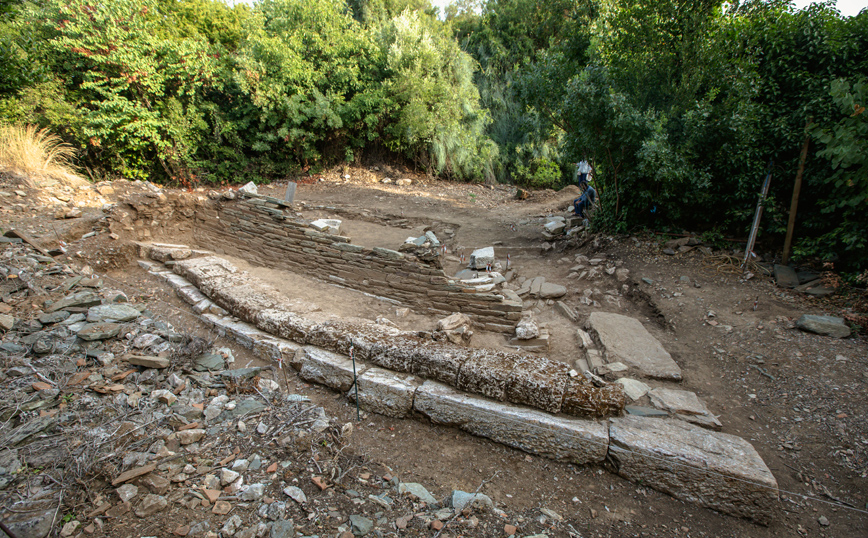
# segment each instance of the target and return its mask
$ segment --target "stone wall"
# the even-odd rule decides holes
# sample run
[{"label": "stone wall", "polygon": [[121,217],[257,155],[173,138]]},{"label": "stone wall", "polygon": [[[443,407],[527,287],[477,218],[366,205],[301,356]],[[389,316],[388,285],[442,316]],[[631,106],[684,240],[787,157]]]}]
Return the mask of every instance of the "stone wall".
[{"label": "stone wall", "polygon": [[491,292],[480,292],[471,286],[450,278],[439,267],[403,253],[378,247],[370,248],[352,244],[350,238],[317,231],[282,201],[270,197],[242,194],[234,200],[212,200],[198,208],[195,216],[194,235],[199,246],[241,258],[258,265],[296,272],[354,289],[407,306],[419,313],[442,316],[462,311],[488,331],[512,333],[521,316],[522,303]]}]

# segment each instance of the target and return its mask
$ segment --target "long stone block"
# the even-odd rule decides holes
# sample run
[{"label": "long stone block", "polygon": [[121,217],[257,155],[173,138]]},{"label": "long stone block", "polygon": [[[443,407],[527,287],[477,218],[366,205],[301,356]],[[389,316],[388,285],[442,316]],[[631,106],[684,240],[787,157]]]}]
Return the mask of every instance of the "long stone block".
[{"label": "long stone block", "polygon": [[[348,390],[353,386],[354,378],[353,362],[349,357],[311,346],[304,346],[300,357],[301,365],[299,376],[304,380],[324,385],[339,391],[344,392]],[[367,369],[367,365],[360,361],[356,361],[355,375],[359,376]]]},{"label": "long stone block", "polygon": [[501,351],[485,350],[479,350],[473,352],[462,365],[455,386],[459,389],[482,395],[497,400],[502,401],[506,399],[506,388],[515,360],[515,356]]},{"label": "long stone block", "polygon": [[569,375],[570,367],[564,363],[543,358],[522,356],[515,360],[506,389],[506,398],[511,402],[528,405],[554,413],[560,413]]},{"label": "long stone block", "polygon": [[524,451],[557,460],[581,464],[602,462],[607,454],[608,437],[607,426],[602,422],[553,416],[537,410],[496,402],[477,396],[464,393],[439,383],[427,381],[416,392],[414,408],[437,423],[458,427],[463,430]]},{"label": "long stone block", "polygon": [[[407,416],[413,410],[414,394],[423,381],[414,376],[406,374],[398,374],[379,368],[372,367],[357,379],[359,405],[365,410],[388,416],[400,418]],[[353,401],[356,395],[355,386],[348,391],[348,397]]]},{"label": "long stone block", "polygon": [[618,474],[632,481],[646,485],[680,499],[733,515],[748,518],[762,524],[769,524],[778,502],[778,486],[776,480],[751,444],[740,437],[708,430],[675,419],[659,419],[628,416],[610,419],[609,433],[610,437],[609,458]]}]

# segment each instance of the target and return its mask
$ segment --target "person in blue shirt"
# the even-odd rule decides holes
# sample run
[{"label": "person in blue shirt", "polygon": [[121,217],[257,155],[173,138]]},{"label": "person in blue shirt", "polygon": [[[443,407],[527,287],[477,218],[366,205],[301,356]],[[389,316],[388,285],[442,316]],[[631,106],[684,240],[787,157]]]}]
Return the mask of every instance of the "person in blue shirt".
[{"label": "person in blue shirt", "polygon": [[573,202],[574,208],[574,214],[583,218],[585,209],[590,209],[596,201],[597,194],[595,189],[590,185],[586,179],[582,179],[579,183],[579,187],[582,191],[582,195]]}]

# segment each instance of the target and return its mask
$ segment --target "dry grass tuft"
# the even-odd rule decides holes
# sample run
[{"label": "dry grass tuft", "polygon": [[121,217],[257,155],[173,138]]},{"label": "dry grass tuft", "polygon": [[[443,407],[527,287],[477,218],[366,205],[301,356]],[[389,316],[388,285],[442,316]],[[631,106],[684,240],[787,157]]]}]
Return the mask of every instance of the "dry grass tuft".
[{"label": "dry grass tuft", "polygon": [[33,125],[18,125],[0,124],[0,169],[24,177],[23,181],[31,187],[38,187],[43,181],[51,179],[68,184],[78,184],[85,180],[75,174],[73,164],[77,151],[71,146],[63,142],[60,137],[52,133],[46,128],[40,129]]}]

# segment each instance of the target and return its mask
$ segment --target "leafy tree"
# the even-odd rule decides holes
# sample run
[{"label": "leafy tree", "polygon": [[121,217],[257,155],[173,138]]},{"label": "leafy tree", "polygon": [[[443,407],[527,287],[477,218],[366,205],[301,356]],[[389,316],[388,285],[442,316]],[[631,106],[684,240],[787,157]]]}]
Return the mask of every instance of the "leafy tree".
[{"label": "leafy tree", "polygon": [[801,247],[813,254],[819,252],[843,252],[844,264],[858,272],[868,267],[868,193],[868,115],[865,110],[868,105],[868,79],[863,78],[852,84],[844,79],[835,80],[831,86],[831,95],[842,114],[836,122],[828,127],[818,127],[813,130],[813,136],[825,147],[817,154],[830,160],[835,172],[825,179],[827,195],[820,200],[823,215],[840,218],[840,224],[827,233],[817,238],[808,238]]},{"label": "leafy tree", "polygon": [[[88,137],[90,155],[107,164],[107,168],[130,177],[146,177],[155,173],[186,183],[191,182],[197,140],[205,126],[197,109],[197,90],[208,82],[213,72],[213,60],[208,56],[207,43],[198,39],[166,39],[156,0],[131,1],[123,0],[92,4],[85,0],[47,0],[41,4],[29,6],[29,14],[20,24],[34,24],[45,39],[46,52],[55,55],[54,70],[78,95],[85,114],[84,135]],[[162,165],[159,172],[152,168],[151,159]]]},{"label": "leafy tree", "polygon": [[473,82],[474,63],[471,57],[462,51],[446,29],[432,18],[414,12],[407,11],[392,20],[381,30],[380,42],[385,58],[385,93],[394,105],[389,124],[385,128],[386,145],[392,150],[406,155],[432,172],[454,178],[476,180],[493,179],[491,164],[497,152],[497,146],[484,135],[489,119],[487,113],[479,107],[479,94]]},{"label": "leafy tree", "polygon": [[376,137],[382,114],[381,101],[374,83],[377,67],[382,65],[381,52],[372,39],[349,14],[341,0],[320,0],[316,2],[297,0],[264,0],[257,5],[247,24],[247,39],[240,47],[234,79],[245,101],[234,112],[238,128],[250,134],[250,149],[266,158],[274,154],[287,156],[282,164],[275,163],[275,173],[288,173],[300,166],[306,169],[336,156],[350,160],[354,158],[353,148],[360,148],[366,140]]}]

